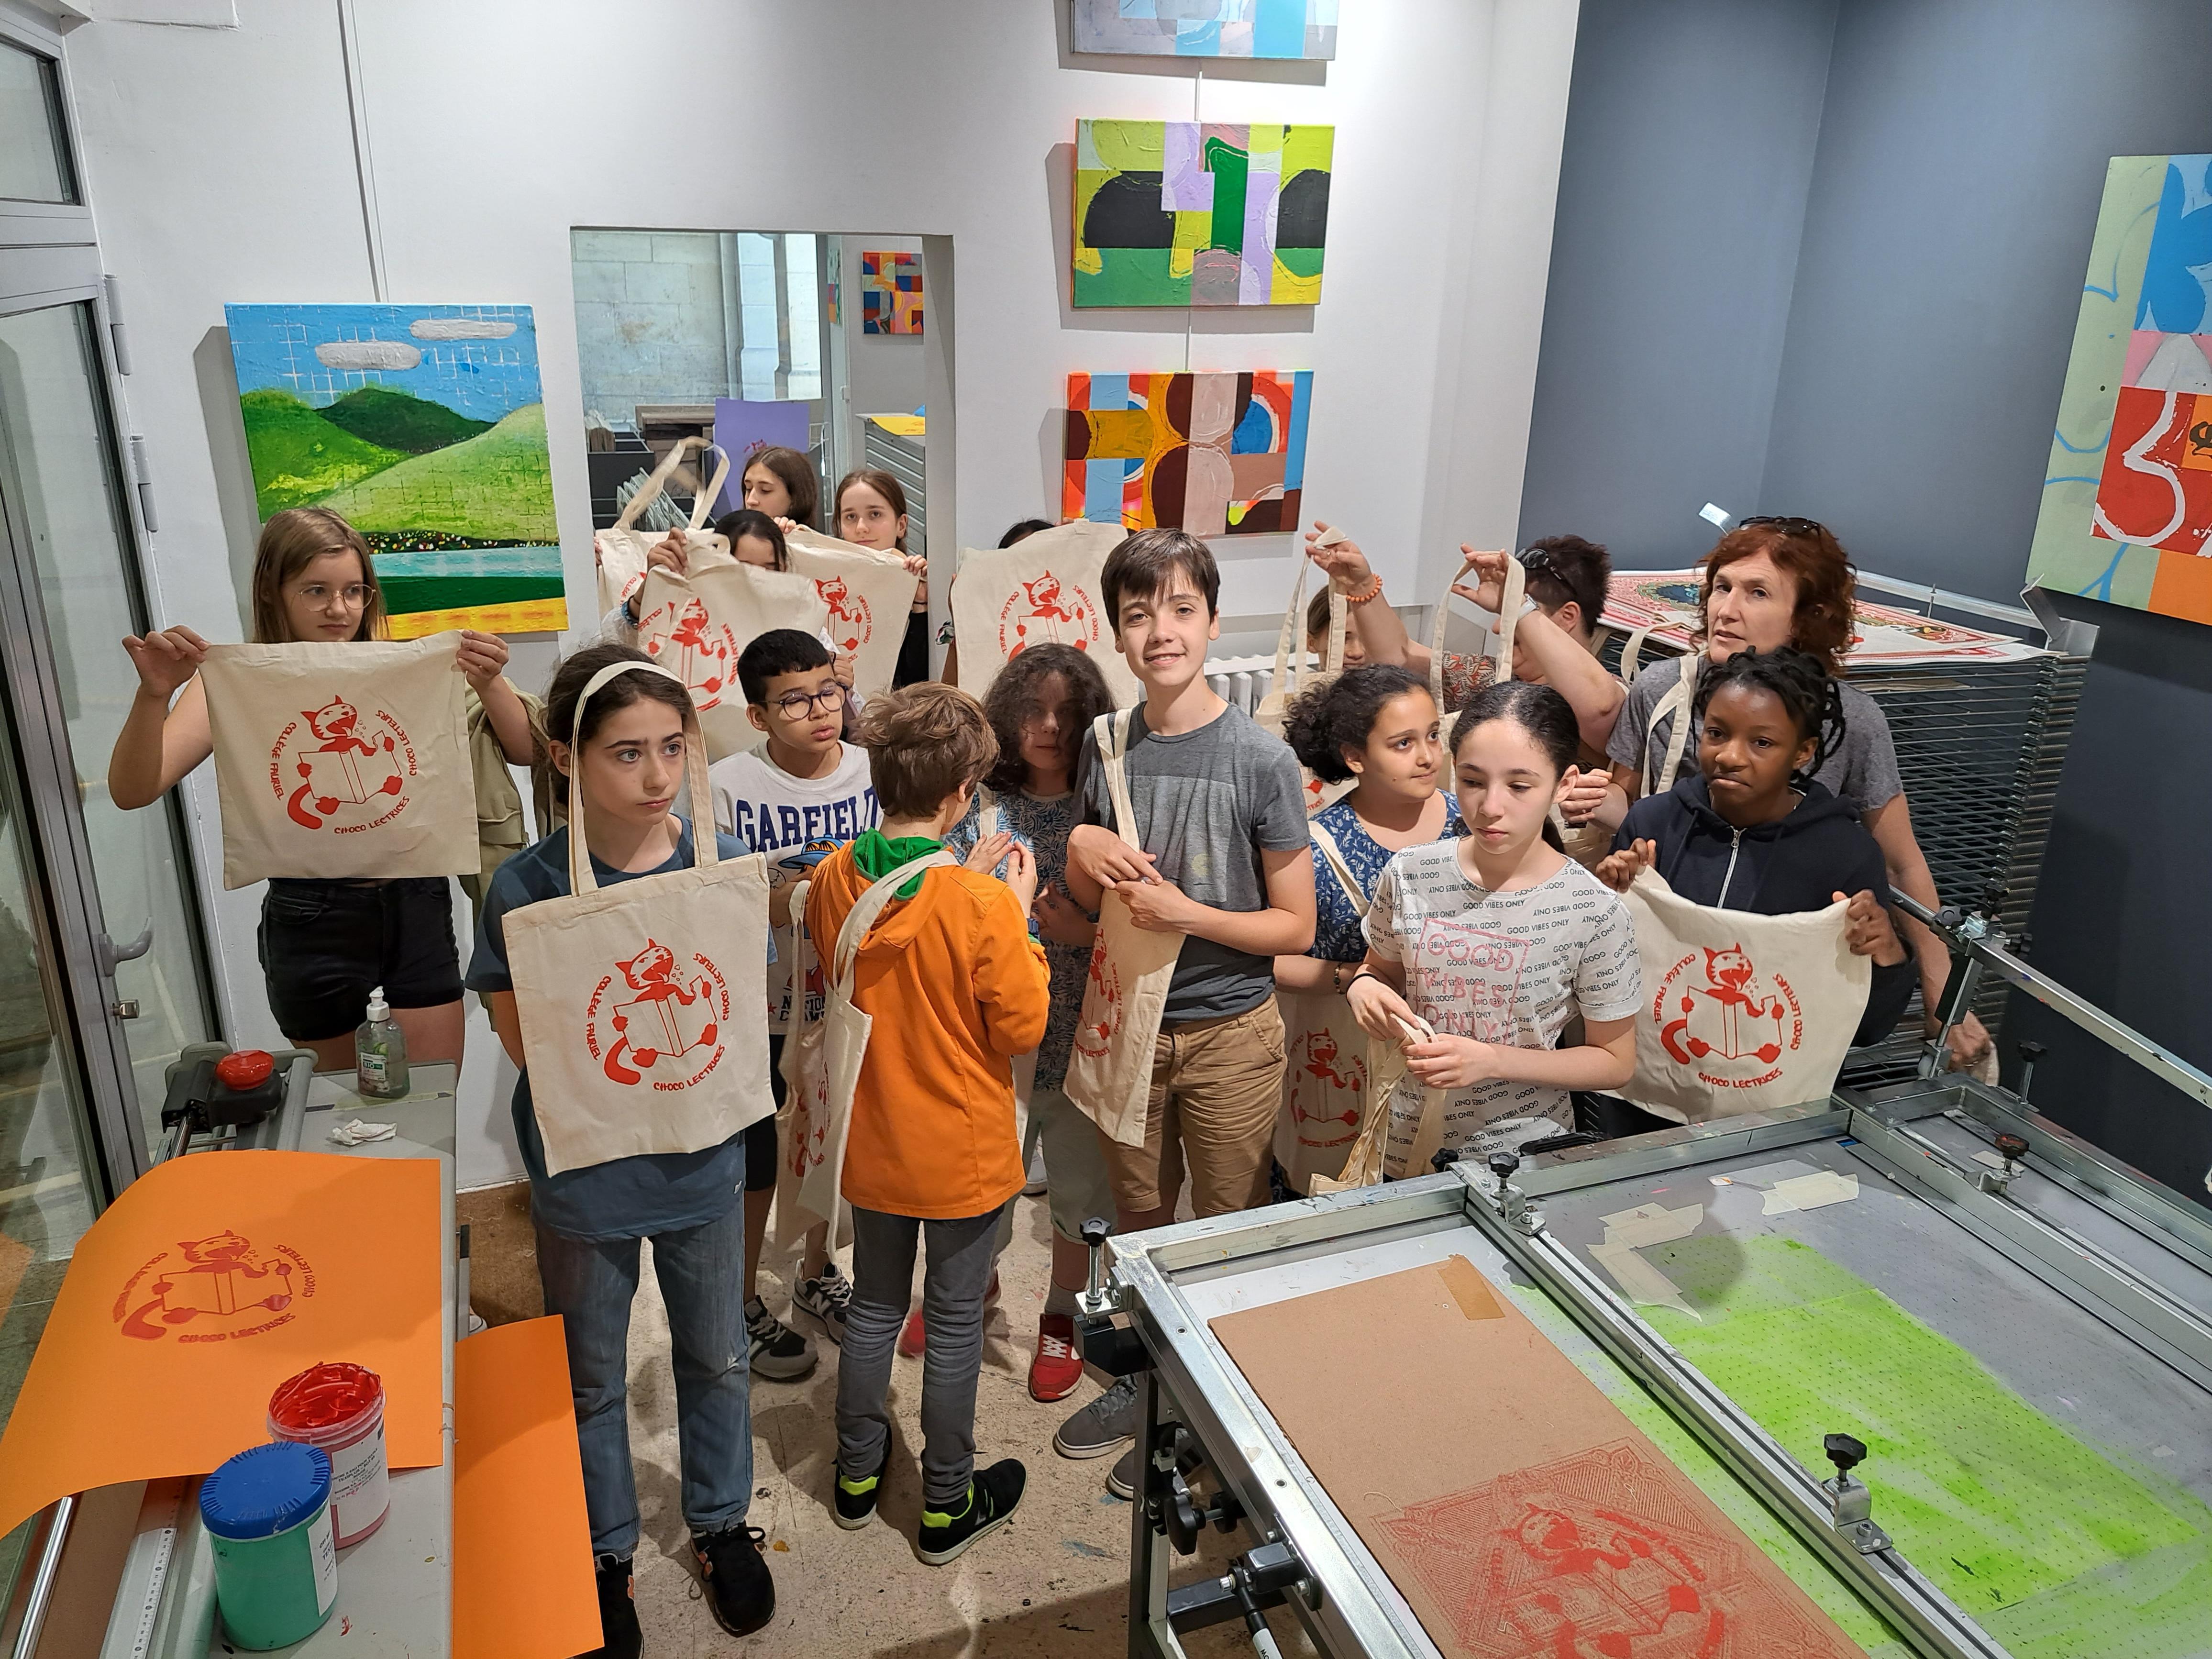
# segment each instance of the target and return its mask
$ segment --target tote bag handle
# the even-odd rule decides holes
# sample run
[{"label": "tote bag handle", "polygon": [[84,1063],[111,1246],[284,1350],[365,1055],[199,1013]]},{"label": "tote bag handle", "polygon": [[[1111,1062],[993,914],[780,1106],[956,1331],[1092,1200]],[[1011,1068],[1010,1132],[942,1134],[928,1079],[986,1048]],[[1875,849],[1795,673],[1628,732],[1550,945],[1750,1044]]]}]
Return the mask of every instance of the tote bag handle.
[{"label": "tote bag handle", "polygon": [[[570,762],[567,793],[571,894],[587,895],[599,890],[591,865],[578,780],[581,763],[580,735],[585,710],[592,696],[614,678],[627,672],[654,673],[681,686],[682,680],[656,663],[622,661],[608,665],[592,677],[579,696],[569,736]],[[695,868],[709,868],[719,863],[703,738],[696,711],[687,699],[684,724],[686,749],[686,777],[691,806]]]},{"label": "tote bag handle", "polygon": [[871,884],[859,897],[840,928],[830,968],[838,997],[849,1002],[858,951],[901,884],[928,868],[956,865],[960,861],[943,848],[901,865]]},{"label": "tote bag handle", "polygon": [[[1271,689],[1289,698],[1313,684],[1313,671],[1309,668],[1304,635],[1304,624],[1310,562],[1301,555],[1297,578],[1279,630]],[[1324,678],[1332,678],[1341,672],[1348,624],[1348,605],[1345,595],[1331,582],[1328,590],[1330,597],[1330,623],[1319,672]]]},{"label": "tote bag handle", "polygon": [[731,467],[730,456],[718,445],[708,442],[703,447],[720,459],[709,480],[696,497],[690,527],[693,532],[703,529],[713,512],[714,504],[719,500]]},{"label": "tote bag handle", "polygon": [[1141,850],[1142,843],[1135,830],[1133,805],[1127,787],[1124,753],[1133,708],[1125,708],[1098,715],[1093,727],[1115,810],[1116,831],[1128,846]]},{"label": "tote bag handle", "polygon": [[679,440],[654,469],[645,483],[623,509],[611,528],[626,532],[660,495],[668,481],[687,454],[707,447],[704,439],[693,437]]},{"label": "tote bag handle", "polygon": [[1675,686],[1670,688],[1653,710],[1651,725],[1671,711],[1674,718],[1662,767],[1656,778],[1650,769],[1648,735],[1644,748],[1643,793],[1646,796],[1671,790],[1686,752],[1703,652],[1694,647],[1681,659],[1680,676]]},{"label": "tote bag handle", "polygon": [[1310,837],[1319,848],[1357,915],[1364,921],[1370,908],[1370,902],[1361,891],[1332,835],[1318,823],[1309,823]]},{"label": "tote bag handle", "polygon": [[[1497,651],[1492,659],[1498,663],[1498,681],[1511,678],[1512,643],[1525,596],[1526,571],[1518,557],[1508,552],[1498,629],[1496,632]],[[1432,696],[1440,712],[1444,707],[1444,641],[1451,601],[1458,580],[1473,564],[1464,561],[1440,597],[1431,631],[1430,680]]]}]

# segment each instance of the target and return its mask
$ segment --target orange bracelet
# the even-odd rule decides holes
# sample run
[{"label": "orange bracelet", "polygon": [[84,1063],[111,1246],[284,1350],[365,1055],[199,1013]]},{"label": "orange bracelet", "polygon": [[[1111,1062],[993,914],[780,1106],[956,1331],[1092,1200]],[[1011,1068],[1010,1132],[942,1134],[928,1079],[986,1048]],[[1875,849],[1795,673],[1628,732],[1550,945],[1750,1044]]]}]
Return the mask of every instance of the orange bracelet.
[{"label": "orange bracelet", "polygon": [[1366,592],[1360,594],[1346,593],[1347,605],[1358,605],[1366,604],[1379,597],[1383,587],[1379,573],[1371,573],[1371,586]]}]

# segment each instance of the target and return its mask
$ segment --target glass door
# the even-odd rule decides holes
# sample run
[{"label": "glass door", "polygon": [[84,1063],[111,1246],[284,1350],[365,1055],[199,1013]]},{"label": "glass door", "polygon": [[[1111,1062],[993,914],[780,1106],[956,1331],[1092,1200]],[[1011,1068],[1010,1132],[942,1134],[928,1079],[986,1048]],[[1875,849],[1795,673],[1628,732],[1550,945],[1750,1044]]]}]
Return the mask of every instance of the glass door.
[{"label": "glass door", "polygon": [[0,492],[16,543],[16,568],[34,581],[43,614],[47,678],[64,725],[69,786],[77,803],[96,889],[98,927],[89,943],[101,975],[112,977],[106,1012],[120,1027],[145,1146],[157,1142],[165,1068],[185,1046],[215,1036],[182,825],[173,796],[144,811],[119,811],[106,794],[106,761],[138,685],[119,640],[144,626],[131,529],[106,403],[92,306],[88,302],[0,315]]}]

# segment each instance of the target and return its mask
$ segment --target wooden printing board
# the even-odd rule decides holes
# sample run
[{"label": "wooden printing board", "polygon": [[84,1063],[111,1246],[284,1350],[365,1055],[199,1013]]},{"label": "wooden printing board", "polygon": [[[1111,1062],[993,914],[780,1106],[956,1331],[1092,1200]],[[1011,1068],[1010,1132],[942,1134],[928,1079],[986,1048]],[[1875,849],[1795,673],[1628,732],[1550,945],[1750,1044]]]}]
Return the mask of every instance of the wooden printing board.
[{"label": "wooden printing board", "polygon": [[[1441,1261],[1216,1317],[1210,1327],[1304,1460],[1416,1613],[1431,1640],[1451,1659],[1552,1659],[1569,1653],[1670,1659],[1839,1659],[1863,1652],[1518,1310],[1499,1299],[1472,1262],[1455,1254]],[[1360,1355],[1350,1370],[1330,1357]]]}]

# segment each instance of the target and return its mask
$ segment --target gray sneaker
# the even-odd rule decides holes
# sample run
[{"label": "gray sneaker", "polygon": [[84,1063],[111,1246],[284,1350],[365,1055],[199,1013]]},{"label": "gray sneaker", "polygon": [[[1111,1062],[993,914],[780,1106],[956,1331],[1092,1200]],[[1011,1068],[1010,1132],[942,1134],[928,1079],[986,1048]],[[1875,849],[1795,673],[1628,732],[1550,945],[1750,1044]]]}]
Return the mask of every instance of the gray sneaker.
[{"label": "gray sneaker", "polygon": [[1060,1455],[1073,1459],[1087,1459],[1110,1454],[1134,1437],[1138,1425],[1139,1405],[1135,1380],[1124,1376],[1070,1416],[1054,1435],[1054,1448]]},{"label": "gray sneaker", "polygon": [[842,1345],[846,1328],[847,1314],[853,1293],[852,1283],[842,1273],[835,1261],[830,1261],[819,1278],[803,1279],[793,1297],[793,1307],[820,1322],[830,1339]]},{"label": "gray sneaker", "polygon": [[1109,1474],[1106,1482],[1107,1489],[1114,1497],[1127,1501],[1133,1501],[1139,1475],[1139,1449],[1133,1445],[1116,1462]]},{"label": "gray sneaker", "polygon": [[816,1367],[817,1355],[813,1343],[803,1334],[793,1330],[771,1313],[757,1297],[748,1303],[744,1309],[749,1340],[749,1369],[753,1375],[772,1381],[796,1381],[806,1376]]}]

